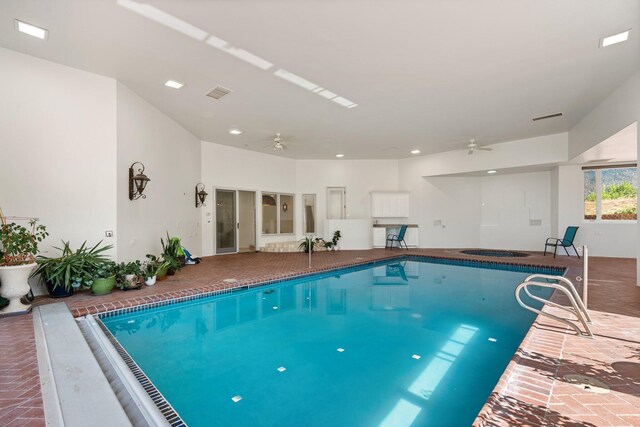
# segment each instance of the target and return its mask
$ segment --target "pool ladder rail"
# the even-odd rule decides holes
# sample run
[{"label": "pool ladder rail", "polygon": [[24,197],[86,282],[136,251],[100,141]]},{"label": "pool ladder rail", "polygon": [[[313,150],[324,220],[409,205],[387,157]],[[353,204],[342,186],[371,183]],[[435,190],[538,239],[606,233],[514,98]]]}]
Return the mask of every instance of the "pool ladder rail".
[{"label": "pool ladder rail", "polygon": [[[524,308],[535,313],[552,318],[573,328],[579,336],[593,338],[594,336],[589,325],[592,321],[584,304],[571,281],[561,276],[557,276],[541,274],[532,274],[525,279],[521,284],[516,287],[515,293],[515,297],[519,304]],[[572,319],[561,317],[532,307],[523,302],[521,298],[521,293],[522,289],[532,299],[563,310],[573,314],[582,325],[584,331],[577,325],[577,321]],[[563,293],[567,296],[572,307],[567,307],[534,295],[529,290],[529,286],[536,286],[555,289]],[[557,281],[559,283],[553,283],[546,281],[535,280],[537,279]]]}]

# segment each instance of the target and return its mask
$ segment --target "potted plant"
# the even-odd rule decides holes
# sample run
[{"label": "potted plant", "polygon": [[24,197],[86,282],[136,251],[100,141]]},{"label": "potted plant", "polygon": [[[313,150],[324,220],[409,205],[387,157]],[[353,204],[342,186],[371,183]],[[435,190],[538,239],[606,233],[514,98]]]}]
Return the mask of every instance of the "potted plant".
[{"label": "potted plant", "polygon": [[21,304],[20,299],[30,291],[28,280],[32,271],[36,267],[35,258],[38,251],[38,245],[48,234],[44,225],[38,225],[36,220],[29,220],[29,228],[13,223],[8,223],[0,209],[0,295],[10,302],[0,313],[5,314],[25,312],[30,310],[30,305]]},{"label": "potted plant", "polygon": [[156,256],[151,254],[147,254],[146,256],[148,260],[147,262],[152,264],[156,267],[155,275],[157,281],[166,280],[167,272],[170,266],[171,265],[160,258]]},{"label": "potted plant", "polygon": [[122,262],[116,266],[116,286],[125,291],[135,289],[139,289],[141,286],[139,278],[141,274],[141,266],[142,268],[141,261],[137,260],[126,263]]},{"label": "potted plant", "polygon": [[179,239],[169,237],[167,232],[167,239],[166,243],[161,237],[161,244],[163,249],[163,253],[162,255],[165,262],[169,264],[167,275],[173,275],[176,271],[181,269],[182,265],[180,261],[180,252],[182,252]]},{"label": "potted plant", "polygon": [[91,286],[91,292],[95,295],[103,295],[111,293],[116,284],[116,263],[112,261],[107,261],[102,264],[97,266],[93,274],[93,282]]},{"label": "potted plant", "polygon": [[313,253],[314,252],[314,248],[316,244],[321,244],[322,240],[322,239],[318,238],[312,239],[311,237],[307,236],[301,242],[298,247],[299,250],[303,250],[305,253],[309,253],[309,247]]},{"label": "potted plant", "polygon": [[46,285],[50,295],[55,298],[67,297],[73,294],[74,290],[82,287],[89,288],[93,285],[94,275],[99,268],[109,261],[104,252],[112,248],[112,244],[100,247],[101,242],[90,248],[84,243],[75,251],[70,248],[70,242],[63,242],[63,248],[55,247],[61,254],[57,257],[48,257],[40,255],[36,258],[37,268],[32,272],[32,277],[39,276]]},{"label": "potted plant", "polygon": [[335,251],[339,249],[338,245],[338,241],[339,241],[341,237],[341,233],[340,230],[336,230],[334,233],[332,241],[332,245]]},{"label": "potted plant", "polygon": [[150,261],[146,261],[143,265],[142,270],[144,282],[147,286],[153,286],[156,282],[156,275],[158,267],[156,264]]}]

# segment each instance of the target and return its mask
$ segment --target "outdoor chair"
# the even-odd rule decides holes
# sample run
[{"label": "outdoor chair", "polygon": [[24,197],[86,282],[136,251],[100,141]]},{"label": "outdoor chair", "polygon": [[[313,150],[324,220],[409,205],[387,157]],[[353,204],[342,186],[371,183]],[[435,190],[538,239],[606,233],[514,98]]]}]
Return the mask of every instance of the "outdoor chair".
[{"label": "outdoor chair", "polygon": [[408,278],[406,274],[405,269],[406,262],[401,262],[399,263],[390,264],[386,266],[386,277],[400,277],[403,281],[408,281]]},{"label": "outdoor chair", "polygon": [[400,230],[398,234],[388,234],[386,240],[385,249],[392,249],[394,245],[394,242],[398,242],[398,246],[402,249],[402,244],[408,251],[408,247],[404,239],[405,234],[407,229],[407,225],[401,225]]},{"label": "outdoor chair", "polygon": [[578,229],[580,227],[574,226],[568,226],[562,239],[555,238],[551,237],[546,240],[545,245],[544,256],[546,256],[547,247],[552,246],[554,247],[554,257],[555,259],[558,247],[563,247],[568,256],[570,255],[567,249],[568,247],[572,247],[579,259],[580,257],[573,243]]}]

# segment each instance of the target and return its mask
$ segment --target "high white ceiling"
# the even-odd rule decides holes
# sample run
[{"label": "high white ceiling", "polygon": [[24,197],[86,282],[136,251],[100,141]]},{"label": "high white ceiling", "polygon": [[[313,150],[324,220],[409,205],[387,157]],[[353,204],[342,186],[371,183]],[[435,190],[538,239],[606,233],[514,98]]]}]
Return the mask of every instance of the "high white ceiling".
[{"label": "high white ceiling", "polygon": [[[279,131],[291,149],[276,154],[294,158],[334,158],[335,153],[345,153],[345,159],[405,158],[412,149],[421,149],[423,154],[465,147],[467,138],[476,138],[481,145],[567,131],[640,67],[640,3],[636,0],[431,0],[413,1],[391,0],[301,0],[279,1],[257,0],[209,1],[148,0],[144,3],[130,0],[3,0],[0,4],[0,46],[118,79],[203,140],[272,154],[270,138]],[[350,110],[273,75],[282,68],[359,104]],[[267,70],[260,69],[205,43],[212,35],[274,64]],[[49,29],[49,40],[42,41],[14,31],[15,18]],[[599,49],[599,38],[632,28],[629,42]],[[174,17],[200,29],[202,42],[166,25]],[[219,102],[204,95],[218,84],[234,90]],[[146,5],[154,7],[144,9],[166,23],[162,24],[131,10]],[[533,117],[563,111],[562,117],[533,123]],[[177,91],[162,86],[170,78],[187,84]],[[228,133],[231,127],[244,131],[239,137]]]}]

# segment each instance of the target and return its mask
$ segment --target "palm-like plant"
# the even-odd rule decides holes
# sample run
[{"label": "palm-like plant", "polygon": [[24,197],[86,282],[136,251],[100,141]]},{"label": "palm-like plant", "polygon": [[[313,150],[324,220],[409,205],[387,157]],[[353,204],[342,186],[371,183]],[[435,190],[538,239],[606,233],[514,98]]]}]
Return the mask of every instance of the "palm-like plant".
[{"label": "palm-like plant", "polygon": [[92,247],[88,247],[86,241],[75,251],[71,249],[69,242],[62,241],[64,247],[53,247],[61,252],[60,256],[56,257],[47,257],[41,255],[36,258],[37,267],[34,271],[31,276],[35,276],[40,275],[42,280],[52,285],[52,290],[60,286],[67,290],[82,287],[90,287],[97,271],[106,264],[110,262],[109,257],[103,253],[112,248],[112,244],[100,247],[101,241]]},{"label": "palm-like plant", "polygon": [[171,238],[167,231],[167,238],[166,242],[161,238],[161,243],[163,250],[162,256],[164,260],[164,262],[169,264],[169,270],[178,270],[181,268],[181,264],[179,260],[180,253],[182,252],[179,239]]}]

